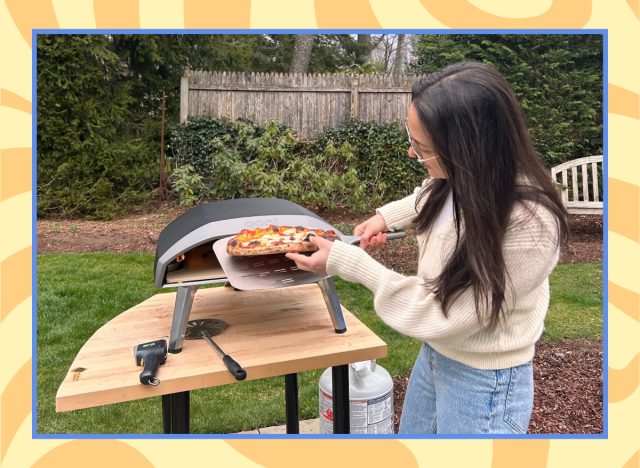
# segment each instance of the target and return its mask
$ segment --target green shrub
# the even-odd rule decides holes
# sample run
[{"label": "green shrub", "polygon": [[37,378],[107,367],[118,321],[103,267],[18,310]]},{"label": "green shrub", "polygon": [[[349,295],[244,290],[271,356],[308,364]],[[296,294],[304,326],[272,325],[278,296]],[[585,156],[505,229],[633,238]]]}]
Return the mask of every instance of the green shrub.
[{"label": "green shrub", "polygon": [[139,204],[149,197],[157,171],[157,152],[148,141],[122,138],[123,130],[127,125],[129,106],[133,103],[129,94],[130,86],[124,80],[127,71],[122,65],[117,55],[109,50],[109,38],[104,35],[41,35],[37,43],[38,65],[37,75],[38,89],[37,141],[38,215],[83,216],[101,218],[109,218],[123,211],[127,204]]},{"label": "green shrub", "polygon": [[209,175],[212,170],[211,156],[215,150],[216,143],[221,137],[238,138],[233,122],[227,119],[217,119],[204,117],[186,121],[170,134],[168,152],[176,167],[188,164],[197,172],[203,176]]},{"label": "green shrub", "polygon": [[413,159],[407,156],[408,144],[406,132],[403,126],[397,122],[383,123],[362,121],[353,119],[336,128],[329,129],[318,138],[318,147],[321,152],[328,144],[339,145],[348,142],[354,153],[354,165],[358,178],[364,182],[367,195],[370,205],[375,206],[409,194],[427,176],[424,168]]},{"label": "green shrub", "polygon": [[346,141],[336,145],[329,141],[321,146],[313,142],[300,141],[293,130],[273,121],[260,126],[247,121],[232,122],[227,119],[202,118],[186,122],[174,129],[170,138],[171,159],[176,167],[172,181],[174,190],[180,193],[186,193],[191,170],[201,176],[201,180],[194,180],[189,188],[193,194],[190,201],[223,199],[245,197],[272,197],[288,199],[312,208],[321,209],[348,206],[354,210],[370,207],[364,198],[366,184],[358,175],[352,146]]},{"label": "green shrub", "polygon": [[202,176],[195,173],[193,166],[187,164],[176,168],[172,173],[170,177],[170,180],[174,189],[178,195],[180,205],[193,205],[197,200],[196,193],[203,189],[204,185],[202,181]]},{"label": "green shrub", "polygon": [[57,166],[43,162],[45,158],[57,159],[54,151],[45,155],[39,149],[38,154],[38,216],[47,215],[104,219],[110,219],[126,211],[127,206],[139,206],[149,201],[152,188],[148,160],[150,151],[149,145],[139,141],[115,142],[92,145],[85,145],[85,150],[69,148],[69,157],[65,159],[61,157]]}]

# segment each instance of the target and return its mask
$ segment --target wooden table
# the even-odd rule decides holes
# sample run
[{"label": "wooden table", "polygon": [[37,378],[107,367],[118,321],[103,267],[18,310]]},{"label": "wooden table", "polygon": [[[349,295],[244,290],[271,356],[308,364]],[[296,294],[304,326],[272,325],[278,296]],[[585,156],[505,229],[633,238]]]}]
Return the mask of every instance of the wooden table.
[{"label": "wooden table", "polygon": [[[342,308],[347,330],[344,334],[335,333],[324,299],[317,284],[260,291],[237,291],[230,287],[200,289],[196,294],[189,319],[217,318],[226,321],[229,327],[213,339],[247,371],[246,381],[285,375],[287,433],[298,433],[297,372],[332,367],[334,381],[334,433],[349,433],[348,363],[386,357],[387,345],[347,310]],[[167,362],[158,370],[159,386],[140,385],[139,376],[142,368],[135,365],[133,349],[137,344],[169,337],[176,293],[158,294],[122,313],[101,327],[79,351],[57,393],[55,410],[62,412],[151,397],[162,396],[164,433],[189,433],[189,391],[218,385],[242,383],[235,380],[217,355],[204,340],[185,340],[182,352],[168,355]]]}]

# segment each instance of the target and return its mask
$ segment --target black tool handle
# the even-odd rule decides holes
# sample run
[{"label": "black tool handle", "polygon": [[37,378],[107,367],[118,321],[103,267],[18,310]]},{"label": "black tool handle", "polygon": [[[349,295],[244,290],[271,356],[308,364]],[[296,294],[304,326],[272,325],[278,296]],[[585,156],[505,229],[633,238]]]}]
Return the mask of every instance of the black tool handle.
[{"label": "black tool handle", "polygon": [[238,381],[244,380],[246,377],[246,371],[230,356],[225,354],[223,357],[223,361],[227,368],[234,376]]},{"label": "black tool handle", "polygon": [[144,367],[140,375],[140,383],[147,385],[158,385],[160,382],[156,375],[159,367],[162,362],[163,357],[157,353],[150,353],[147,357],[143,359],[143,363]]}]

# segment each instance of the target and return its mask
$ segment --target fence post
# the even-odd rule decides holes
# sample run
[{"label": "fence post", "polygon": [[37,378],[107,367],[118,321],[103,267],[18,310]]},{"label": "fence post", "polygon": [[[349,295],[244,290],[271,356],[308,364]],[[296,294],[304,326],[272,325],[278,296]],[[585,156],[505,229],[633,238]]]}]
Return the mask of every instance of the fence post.
[{"label": "fence post", "polygon": [[187,73],[181,77],[180,92],[180,121],[181,123],[187,120],[188,116],[189,87],[189,73]]},{"label": "fence post", "polygon": [[358,95],[359,79],[357,76],[351,79],[351,118],[358,118]]}]

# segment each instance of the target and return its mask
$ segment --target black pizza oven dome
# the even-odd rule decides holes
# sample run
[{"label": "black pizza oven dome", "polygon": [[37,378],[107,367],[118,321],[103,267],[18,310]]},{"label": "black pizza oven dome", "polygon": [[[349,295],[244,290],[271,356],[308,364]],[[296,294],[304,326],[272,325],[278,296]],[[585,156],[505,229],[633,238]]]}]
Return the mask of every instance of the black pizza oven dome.
[{"label": "black pizza oven dome", "polygon": [[252,229],[259,227],[265,227],[271,224],[287,224],[278,220],[283,216],[306,216],[322,221],[320,217],[305,208],[287,200],[272,198],[239,198],[206,203],[195,206],[176,218],[162,230],[157,243],[154,264],[154,281],[155,287],[167,286],[166,275],[170,264],[181,255],[198,246],[209,243],[221,238],[233,235],[245,228]]}]

